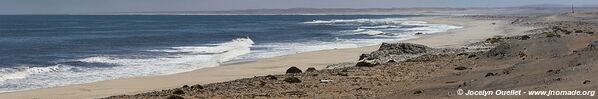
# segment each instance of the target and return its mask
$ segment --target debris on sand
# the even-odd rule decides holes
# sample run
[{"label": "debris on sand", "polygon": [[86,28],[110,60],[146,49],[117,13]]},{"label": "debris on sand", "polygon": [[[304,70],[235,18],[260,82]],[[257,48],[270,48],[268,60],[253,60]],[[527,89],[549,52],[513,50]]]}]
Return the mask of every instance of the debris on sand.
[{"label": "debris on sand", "polygon": [[585,84],[587,84],[591,82],[590,80],[586,80],[582,83]]},{"label": "debris on sand", "polygon": [[462,66],[458,66],[460,67],[455,67],[454,70],[462,70],[471,69],[473,68],[469,68]]}]

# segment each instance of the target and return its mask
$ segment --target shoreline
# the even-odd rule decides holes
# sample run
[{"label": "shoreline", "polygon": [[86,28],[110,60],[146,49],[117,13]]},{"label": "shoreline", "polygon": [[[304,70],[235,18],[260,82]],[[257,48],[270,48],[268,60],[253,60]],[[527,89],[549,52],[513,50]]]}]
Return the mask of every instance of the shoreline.
[{"label": "shoreline", "polygon": [[[31,90],[0,93],[0,98],[99,98],[113,95],[128,94],[133,94],[157,90],[175,88],[185,85],[200,84],[204,84],[227,81],[243,78],[273,74],[283,74],[286,69],[291,66],[295,66],[301,69],[305,69],[309,67],[313,67],[321,69],[328,65],[337,63],[356,62],[360,54],[364,53],[368,53],[377,49],[379,45],[365,47],[314,51],[262,59],[247,63],[231,64],[223,65],[215,67],[204,68],[188,72],[166,75],[125,78],[88,83],[56,87],[36,89]],[[523,31],[531,28],[514,26],[509,26],[507,21],[499,20],[479,20],[467,18],[460,18],[448,16],[429,16],[427,17],[420,17],[410,18],[410,20],[418,20],[430,23],[459,25],[464,27],[460,29],[450,30],[446,32],[428,35],[423,35],[418,38],[402,41],[401,42],[422,44],[432,47],[458,47],[479,41],[497,35],[507,36],[517,32],[502,31],[504,30]],[[497,23],[494,25],[490,24]]]}]

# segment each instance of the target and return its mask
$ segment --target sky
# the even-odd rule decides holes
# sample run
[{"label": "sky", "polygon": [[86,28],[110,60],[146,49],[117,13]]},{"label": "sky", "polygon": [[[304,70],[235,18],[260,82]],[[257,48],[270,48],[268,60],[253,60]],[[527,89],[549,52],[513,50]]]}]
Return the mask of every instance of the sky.
[{"label": "sky", "polygon": [[64,14],[83,13],[106,12],[127,12],[150,11],[202,11],[225,10],[254,9],[273,9],[296,8],[398,8],[421,7],[507,7],[538,4],[553,4],[598,5],[598,0],[0,0],[0,14]]}]

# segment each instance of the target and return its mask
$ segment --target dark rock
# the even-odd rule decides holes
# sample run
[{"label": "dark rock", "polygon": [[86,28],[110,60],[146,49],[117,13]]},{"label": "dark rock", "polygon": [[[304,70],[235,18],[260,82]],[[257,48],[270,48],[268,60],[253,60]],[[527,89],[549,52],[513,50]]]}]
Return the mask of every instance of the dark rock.
[{"label": "dark rock", "polygon": [[173,94],[185,94],[185,92],[184,91],[180,89],[175,89],[177,90],[173,91]]},{"label": "dark rock", "polygon": [[562,36],[557,33],[549,32],[548,32],[543,33],[547,36],[545,37],[552,38],[550,37],[555,37],[559,38]]},{"label": "dark rock", "polygon": [[378,51],[392,51],[388,53],[391,54],[413,54],[426,53],[430,48],[424,45],[408,43],[383,43],[380,47]]},{"label": "dark rock", "polygon": [[203,86],[202,86],[198,84],[196,85],[194,85],[189,88],[201,89],[204,89]]},{"label": "dark rock", "polygon": [[469,55],[468,58],[473,58],[478,56],[473,54],[471,55]]},{"label": "dark rock", "polygon": [[434,51],[434,49],[423,45],[418,44],[406,43],[383,43],[377,51],[372,52],[369,54],[362,54],[359,59],[362,61],[355,66],[367,67],[371,67],[378,64],[381,64],[388,61],[394,59],[391,56],[409,55],[416,54],[426,53],[430,51]]},{"label": "dark rock", "polygon": [[310,75],[312,76],[318,76],[318,74],[316,73],[312,74]]},{"label": "dark rock", "polygon": [[414,34],[416,35],[422,35],[424,33],[418,32],[416,33]]},{"label": "dark rock", "polygon": [[394,60],[390,60],[386,63],[396,63],[396,61]]},{"label": "dark rock", "polygon": [[284,81],[288,83],[301,83],[302,82],[299,78],[293,77],[288,77],[283,80]]},{"label": "dark rock", "polygon": [[289,70],[288,68],[286,72],[287,74],[292,73],[302,73],[302,69],[301,71],[299,68],[292,66],[294,67],[290,67]]},{"label": "dark rock", "polygon": [[183,85],[185,86],[182,86],[182,88],[186,88],[190,86],[187,85]]},{"label": "dark rock", "polygon": [[556,74],[560,74],[561,70],[551,70],[553,69],[549,70],[546,72]]},{"label": "dark rock", "polygon": [[527,35],[524,35],[520,37],[520,40],[527,40],[531,38],[531,37]]},{"label": "dark rock", "polygon": [[583,31],[581,30],[575,30],[575,33],[583,33]]},{"label": "dark rock", "polygon": [[264,77],[267,79],[272,80],[278,80],[277,77],[276,77],[272,75],[268,75]]},{"label": "dark rock", "polygon": [[586,80],[582,83],[585,84],[592,82],[589,80]]},{"label": "dark rock", "polygon": [[420,94],[424,92],[421,90],[417,90],[419,91],[416,91],[412,94]]},{"label": "dark rock", "polygon": [[306,92],[300,91],[290,91],[288,92],[284,92],[282,93],[286,95],[297,96],[301,96],[306,94]]},{"label": "dark rock", "polygon": [[498,73],[487,73],[485,76],[485,77],[494,76],[498,75]]},{"label": "dark rock", "polygon": [[362,60],[368,57],[370,55],[366,54],[362,54],[359,56],[359,60]]},{"label": "dark rock", "polygon": [[594,32],[587,32],[587,34],[594,34]]},{"label": "dark rock", "polygon": [[511,70],[503,70],[502,74],[503,72],[503,74],[507,74],[507,75],[511,73]]},{"label": "dark rock", "polygon": [[357,65],[354,66],[361,67],[372,67],[378,64],[374,64],[369,62],[363,61],[361,61],[355,64]]},{"label": "dark rock", "polygon": [[317,70],[313,67],[309,67],[311,68],[306,69],[306,72],[316,72]]},{"label": "dark rock", "polygon": [[466,84],[468,83],[464,82],[457,87],[464,87],[468,85]]},{"label": "dark rock", "polygon": [[359,87],[359,88],[354,89],[356,90],[370,90],[372,88]]},{"label": "dark rock", "polygon": [[470,69],[472,68],[462,67],[464,66],[460,66],[453,69],[458,70],[463,70]]},{"label": "dark rock", "polygon": [[490,38],[486,39],[486,42],[491,43],[491,44],[498,43],[503,41],[503,38],[501,37],[492,37],[494,38]]},{"label": "dark rock", "polygon": [[528,56],[526,53],[522,52],[521,52],[518,54],[520,58],[524,58]]},{"label": "dark rock", "polygon": [[499,56],[505,56],[505,54],[509,53],[510,49],[511,49],[511,45],[507,44],[501,44],[497,46],[496,47],[491,49],[490,51],[486,52],[486,54],[488,57]]},{"label": "dark rock", "polygon": [[176,95],[171,95],[167,97],[165,98],[167,99],[185,99],[183,97]]}]

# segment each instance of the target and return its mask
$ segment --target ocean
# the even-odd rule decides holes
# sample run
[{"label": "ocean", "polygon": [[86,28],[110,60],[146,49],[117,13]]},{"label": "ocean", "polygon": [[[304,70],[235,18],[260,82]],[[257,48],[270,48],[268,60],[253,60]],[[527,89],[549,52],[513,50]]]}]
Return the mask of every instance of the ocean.
[{"label": "ocean", "polygon": [[85,83],[121,78],[171,74],[189,71],[226,64],[252,61],[258,59],[318,50],[353,48],[375,45],[384,42],[395,42],[419,37],[416,33],[428,35],[462,27],[442,24],[429,24],[425,22],[409,20],[410,17],[421,17],[414,15],[221,15],[92,15],[1,15],[0,20],[0,92],[7,92]]}]

